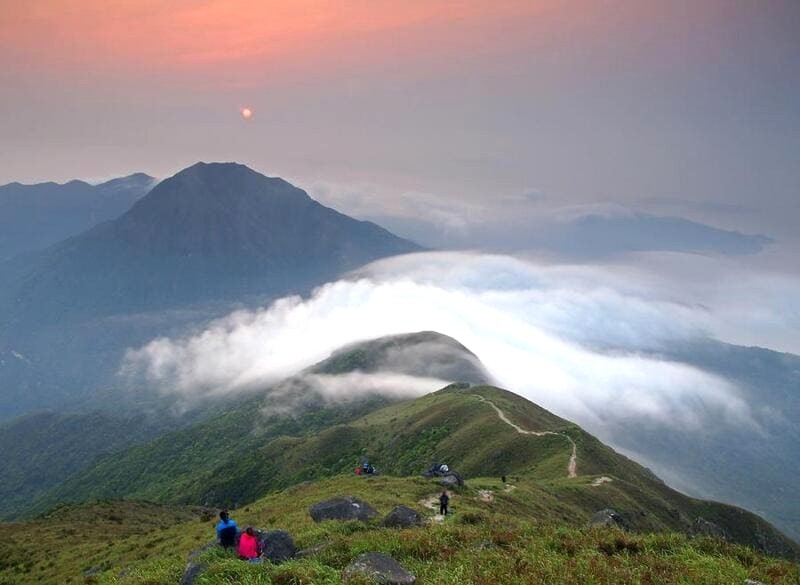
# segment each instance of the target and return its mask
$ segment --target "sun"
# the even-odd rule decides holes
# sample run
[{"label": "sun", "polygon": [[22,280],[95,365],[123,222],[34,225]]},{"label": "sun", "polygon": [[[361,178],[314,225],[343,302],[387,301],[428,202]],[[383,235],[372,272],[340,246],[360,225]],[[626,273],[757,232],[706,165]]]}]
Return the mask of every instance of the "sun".
[{"label": "sun", "polygon": [[253,112],[251,108],[247,107],[243,107],[240,111],[242,118],[246,120],[249,119],[253,116]]}]

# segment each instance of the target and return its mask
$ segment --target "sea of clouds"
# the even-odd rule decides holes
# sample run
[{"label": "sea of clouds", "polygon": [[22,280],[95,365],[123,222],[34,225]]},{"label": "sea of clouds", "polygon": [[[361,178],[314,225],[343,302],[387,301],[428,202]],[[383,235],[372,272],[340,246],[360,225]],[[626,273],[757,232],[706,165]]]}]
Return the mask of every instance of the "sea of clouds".
[{"label": "sea of clouds", "polygon": [[[667,277],[670,259],[650,259],[647,271],[631,266],[547,265],[509,256],[465,253],[420,253],[380,261],[314,291],[308,298],[286,297],[261,310],[236,312],[211,323],[202,333],[180,338],[160,338],[128,353],[122,370],[186,401],[248,391],[275,383],[323,359],[345,344],[392,334],[433,330],[457,339],[477,355],[497,384],[524,396],[563,417],[573,420],[612,443],[615,433],[635,416],[637,423],[692,432],[708,424],[759,428],[736,383],[684,363],[659,357],[661,350],[708,336],[743,333],[756,326],[738,309],[760,291],[763,310],[750,313],[755,321],[779,324],[780,305],[770,310],[770,280],[754,282],[744,292],[715,296],[716,288],[730,285],[723,277],[715,278],[702,258],[692,270],[707,276],[698,282],[687,273],[685,258],[680,260],[681,279]],[[413,379],[390,373],[358,374],[336,380],[324,377],[315,380],[316,389],[332,400],[370,391],[392,395],[419,395],[440,388],[443,381],[435,378]],[[710,306],[699,301],[728,299]],[[778,286],[776,303],[786,292]],[[738,328],[728,321],[736,315]]]}]

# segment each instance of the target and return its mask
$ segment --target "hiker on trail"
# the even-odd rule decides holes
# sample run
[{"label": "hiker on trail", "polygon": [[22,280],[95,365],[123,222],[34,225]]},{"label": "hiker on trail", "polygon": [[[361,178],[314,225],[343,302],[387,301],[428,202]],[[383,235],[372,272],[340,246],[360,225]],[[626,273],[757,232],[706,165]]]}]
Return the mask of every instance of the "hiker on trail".
[{"label": "hiker on trail", "polygon": [[449,496],[445,489],[439,497],[440,509],[440,515],[446,516],[448,514],[448,510]]},{"label": "hiker on trail", "polygon": [[238,554],[240,559],[255,563],[260,562],[259,542],[252,527],[248,526],[245,531],[241,536],[238,547]]},{"label": "hiker on trail", "polygon": [[219,544],[224,547],[227,548],[234,546],[236,542],[236,538],[238,534],[238,530],[236,522],[230,518],[227,510],[223,510],[219,513],[220,521],[216,527],[216,531]]}]

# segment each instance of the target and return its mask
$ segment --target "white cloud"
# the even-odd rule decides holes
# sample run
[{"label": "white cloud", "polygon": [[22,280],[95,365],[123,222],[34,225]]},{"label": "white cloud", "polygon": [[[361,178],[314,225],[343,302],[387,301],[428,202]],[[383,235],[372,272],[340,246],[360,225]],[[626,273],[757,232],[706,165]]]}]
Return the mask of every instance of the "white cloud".
[{"label": "white cloud", "polygon": [[[185,397],[220,395],[265,386],[300,371],[345,344],[386,335],[432,329],[453,337],[475,352],[498,383],[614,442],[614,429],[636,416],[639,423],[668,426],[678,430],[698,430],[708,421],[755,426],[749,408],[732,382],[685,364],[661,360],[643,353],[700,336],[714,323],[711,311],[670,298],[678,293],[668,288],[663,295],[627,272],[588,267],[540,266],[505,256],[442,253],[410,255],[377,262],[346,279],[322,286],[309,298],[288,297],[259,312],[238,312],[216,322],[200,335],[181,339],[159,339],[127,355],[125,372],[143,375],[166,391]],[[361,392],[376,381],[352,377],[318,382],[329,397]],[[412,394],[430,389],[430,380],[395,379],[378,385],[388,393],[406,385]]]}]

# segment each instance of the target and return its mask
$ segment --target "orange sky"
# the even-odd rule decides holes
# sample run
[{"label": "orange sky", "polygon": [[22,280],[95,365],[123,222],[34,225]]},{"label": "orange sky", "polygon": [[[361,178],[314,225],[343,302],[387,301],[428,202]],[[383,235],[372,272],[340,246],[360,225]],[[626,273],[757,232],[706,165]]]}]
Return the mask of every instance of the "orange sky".
[{"label": "orange sky", "polygon": [[[313,73],[324,73],[346,66],[417,67],[449,66],[447,60],[482,59],[488,54],[525,51],[555,50],[559,60],[593,51],[592,43],[624,35],[630,40],[631,56],[635,56],[638,45],[650,43],[652,28],[667,26],[668,5],[649,1],[613,0],[592,3],[578,0],[327,0],[0,0],[0,64],[6,72],[60,76],[78,72],[84,76],[179,76],[184,84],[189,77],[206,83],[215,81],[231,85],[258,85],[279,72],[297,72],[309,67]],[[699,24],[712,11],[693,9],[692,19]]]},{"label": "orange sky", "polygon": [[[800,9],[796,0],[771,0],[766,4],[725,0],[0,0],[0,182],[94,177],[140,170],[163,176],[197,160],[238,160],[275,174],[340,181],[366,181],[460,198],[544,191],[565,199],[709,197],[747,201],[753,194],[791,204],[796,196],[800,82]],[[245,126],[239,112],[249,106],[255,113]]]},{"label": "orange sky", "polygon": [[[245,76],[251,67],[274,67],[283,69],[299,65],[309,58],[322,57],[331,49],[352,46],[345,57],[369,60],[375,56],[370,50],[399,35],[412,39],[415,31],[434,30],[442,45],[448,44],[448,28],[526,13],[545,12],[549,3],[505,2],[500,10],[486,2],[411,0],[396,2],[381,0],[342,0],[338,1],[294,0],[290,2],[271,0],[175,0],[168,2],[152,0],[28,0],[3,4],[0,22],[0,46],[5,57],[0,57],[4,65],[18,70],[51,72],[78,69],[84,72],[179,71],[232,67]],[[401,50],[414,52],[415,47],[406,45]],[[354,47],[355,41],[362,41],[361,47]]]}]

